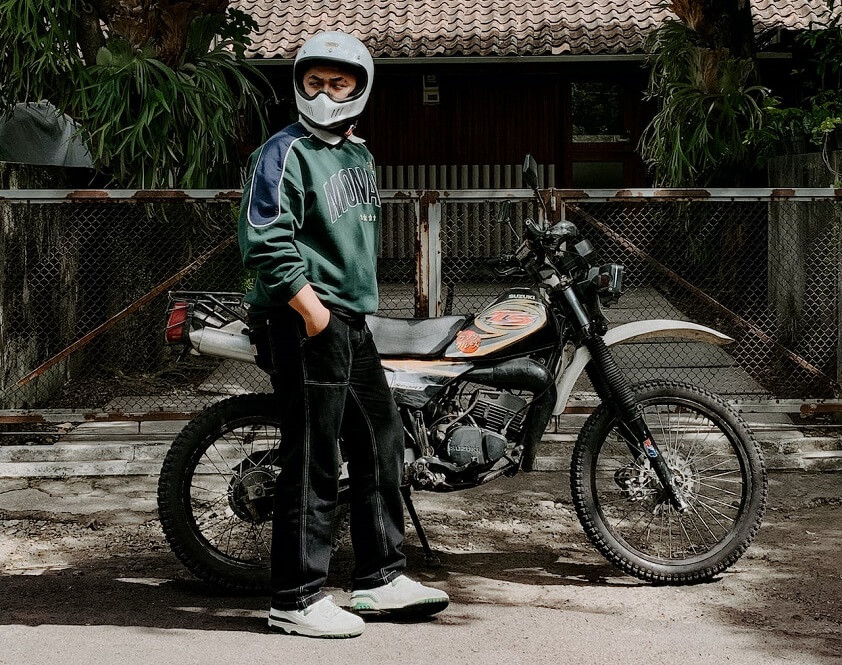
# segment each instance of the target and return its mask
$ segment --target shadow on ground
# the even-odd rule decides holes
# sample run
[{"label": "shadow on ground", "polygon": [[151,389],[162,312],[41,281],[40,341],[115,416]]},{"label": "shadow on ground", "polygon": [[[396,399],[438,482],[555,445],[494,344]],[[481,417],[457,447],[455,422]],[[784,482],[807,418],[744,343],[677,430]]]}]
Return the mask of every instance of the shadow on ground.
[{"label": "shadow on ground", "polygon": [[[261,594],[246,595],[225,593],[190,576],[168,551],[140,556],[80,559],[60,569],[47,569],[38,574],[1,575],[0,583],[0,624],[38,625],[49,624],[72,625],[108,625],[178,629],[265,632],[266,596]],[[463,576],[480,576],[486,579],[532,585],[562,585],[598,587],[614,581],[633,587],[634,582],[606,564],[559,563],[557,552],[440,553],[441,565],[428,566],[419,547],[407,546],[408,565],[416,577],[446,588],[448,579]],[[328,586],[347,590],[353,561],[350,551],[340,551],[334,558]],[[453,602],[468,604],[476,601],[469,589],[450,589]]]}]

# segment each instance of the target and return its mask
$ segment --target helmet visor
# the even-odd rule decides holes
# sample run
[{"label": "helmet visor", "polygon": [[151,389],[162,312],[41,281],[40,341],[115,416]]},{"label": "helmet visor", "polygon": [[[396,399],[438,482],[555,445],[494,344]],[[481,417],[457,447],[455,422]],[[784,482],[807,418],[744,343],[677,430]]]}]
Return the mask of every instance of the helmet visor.
[{"label": "helmet visor", "polygon": [[[367,75],[364,68],[355,66],[343,61],[339,61],[323,58],[306,58],[296,62],[294,70],[294,84],[299,94],[307,100],[313,100],[318,94],[325,93],[336,102],[346,102],[359,98],[367,89]],[[337,71],[342,74],[348,74],[354,77],[355,81],[354,88],[347,96],[340,98],[335,97],[328,91],[323,88],[313,92],[306,88],[304,78],[313,67],[321,67]]]}]

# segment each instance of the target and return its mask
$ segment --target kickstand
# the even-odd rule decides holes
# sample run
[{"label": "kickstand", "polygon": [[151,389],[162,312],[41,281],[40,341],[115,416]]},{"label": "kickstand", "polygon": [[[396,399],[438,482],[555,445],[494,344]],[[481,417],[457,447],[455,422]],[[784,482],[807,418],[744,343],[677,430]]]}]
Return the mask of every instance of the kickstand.
[{"label": "kickstand", "polygon": [[411,520],[418,536],[425,555],[425,562],[428,567],[439,567],[441,563],[440,559],[431,548],[414,506],[411,496],[411,490],[410,486],[406,485],[400,488],[402,496]]}]

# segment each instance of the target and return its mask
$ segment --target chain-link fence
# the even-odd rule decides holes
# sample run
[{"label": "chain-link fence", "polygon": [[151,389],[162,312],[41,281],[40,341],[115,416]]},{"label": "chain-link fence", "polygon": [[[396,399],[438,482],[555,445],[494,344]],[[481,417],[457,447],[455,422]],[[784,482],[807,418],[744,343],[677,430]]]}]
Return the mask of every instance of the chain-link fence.
[{"label": "chain-link fence", "polygon": [[[660,376],[690,381],[726,395],[804,399],[837,395],[842,349],[840,338],[840,307],[842,303],[842,204],[842,197],[825,190],[791,190],[785,193],[768,190],[707,191],[567,192],[555,190],[547,195],[549,217],[571,220],[595,247],[600,261],[622,263],[626,268],[625,294],[607,313],[613,325],[644,319],[680,319],[708,325],[732,336],[737,342],[724,348],[683,340],[654,340],[617,347],[616,353],[633,381]],[[499,223],[502,195],[493,200],[464,193],[443,203],[441,233],[442,309],[456,313],[473,312],[487,305],[506,281],[490,276],[484,267],[487,259],[514,247],[523,217],[539,215],[535,202],[517,204],[511,228]]]},{"label": "chain-link fence", "polygon": [[[142,412],[153,410],[193,411],[227,393],[267,389],[268,384],[255,366],[191,355],[177,362],[177,348],[163,345],[168,290],[244,291],[251,277],[242,269],[236,244],[237,192],[189,192],[178,195],[147,192],[4,192],[0,194],[0,409],[63,408]],[[675,376],[730,395],[808,398],[834,396],[839,375],[841,278],[840,273],[840,196],[827,191],[757,192],[653,193],[545,192],[549,218],[566,217],[595,245],[601,261],[626,265],[626,293],[608,313],[613,325],[647,318],[677,318],[709,325],[733,336],[737,342],[726,348],[679,340],[646,341],[618,348],[618,356],[634,381],[649,376]],[[524,189],[507,191],[383,192],[383,219],[379,271],[382,314],[405,317],[443,313],[476,313],[510,283],[489,273],[486,260],[515,248],[526,217],[539,218],[542,209]],[[499,222],[502,201],[514,201],[509,224]]]}]

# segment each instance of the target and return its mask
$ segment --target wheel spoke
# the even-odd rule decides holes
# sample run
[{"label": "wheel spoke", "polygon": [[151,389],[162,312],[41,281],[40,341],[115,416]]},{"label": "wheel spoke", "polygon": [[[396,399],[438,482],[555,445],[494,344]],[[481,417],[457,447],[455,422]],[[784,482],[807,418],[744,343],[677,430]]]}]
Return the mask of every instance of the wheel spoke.
[{"label": "wheel spoke", "polygon": [[691,549],[694,555],[697,553],[696,548],[692,540],[687,532],[683,522],[682,516],[680,513],[677,517],[677,520],[682,531],[687,540],[688,545]]},{"label": "wheel spoke", "polygon": [[[227,473],[219,469],[219,468],[213,461],[207,453],[206,451],[203,456],[207,458],[210,465],[216,470],[217,474],[221,477],[227,477],[230,472],[231,475],[235,475],[233,471],[229,468]],[[215,443],[213,446],[215,450],[216,448]]]},{"label": "wheel spoke", "polygon": [[661,418],[661,413],[659,409],[654,412],[658,419],[660,426],[661,431],[666,444],[666,449],[669,457],[672,457],[671,444],[669,434],[669,430],[664,427],[663,422]]},{"label": "wheel spoke", "polygon": [[[717,482],[732,483],[742,485],[746,484],[742,478],[732,480],[721,477],[715,476],[704,476],[704,480],[711,480]],[[723,475],[732,475],[738,473],[735,471],[728,474]]]},{"label": "wheel spoke", "polygon": [[[257,536],[259,540],[267,554],[271,555],[271,548],[267,544],[263,536],[263,530],[268,522],[262,522],[258,531]],[[260,555],[260,550],[259,547],[257,551],[258,559],[263,559]]]},{"label": "wheel spoke", "polygon": [[[724,459],[710,467],[703,469],[698,470],[699,474],[705,473],[712,470],[719,470],[716,468],[726,464],[734,462],[732,459]],[[730,470],[723,473],[719,475],[731,475],[738,472],[734,470]],[[714,475],[712,476],[707,476],[710,478],[714,478],[719,476]]]},{"label": "wheel spoke", "polygon": [[727,528],[720,523],[715,514],[713,514],[707,506],[700,502],[699,505],[707,512],[708,512],[711,517],[717,524],[722,529],[727,532]]},{"label": "wheel spoke", "polygon": [[[746,504],[744,498],[752,462],[746,446],[751,444],[750,435],[734,425],[724,412],[724,407],[700,394],[697,401],[685,395],[694,389],[680,388],[681,396],[664,395],[663,383],[658,389],[661,394],[641,399],[644,417],[667,463],[683,489],[689,509],[681,514],[675,510],[650,464],[639,464],[620,432],[621,424],[606,412],[601,425],[591,425],[593,450],[578,446],[576,455],[591,455],[589,465],[592,496],[599,507],[593,523],[601,525],[598,530],[586,526],[589,536],[606,555],[634,574],[641,569],[640,558],[675,566],[686,560],[706,557],[735,535]],[[578,511],[589,511],[587,503],[574,496]]]},{"label": "wheel spoke", "polygon": [[697,497],[698,503],[706,508],[710,511],[720,516],[727,520],[731,521],[732,518],[720,512],[707,504],[699,498]]},{"label": "wheel spoke", "polygon": [[737,497],[743,496],[739,493],[728,490],[703,482],[699,479],[698,484],[701,486],[708,488],[713,489],[720,493],[729,495]]}]

